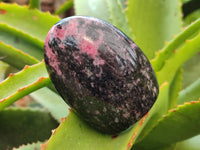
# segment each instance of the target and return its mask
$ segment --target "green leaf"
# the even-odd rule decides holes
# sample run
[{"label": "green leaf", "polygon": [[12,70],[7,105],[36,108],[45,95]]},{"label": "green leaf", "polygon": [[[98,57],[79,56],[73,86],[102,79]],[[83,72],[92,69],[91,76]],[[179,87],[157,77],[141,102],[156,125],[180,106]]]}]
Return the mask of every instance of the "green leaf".
[{"label": "green leaf", "polygon": [[189,86],[181,91],[178,98],[178,104],[183,104],[184,102],[188,102],[192,100],[196,100],[200,99],[200,91],[199,93],[200,89],[200,77],[199,79]]},{"label": "green leaf", "polygon": [[181,0],[182,3],[186,3],[190,1],[193,1],[191,0]]},{"label": "green leaf", "polygon": [[175,150],[199,150],[199,147],[200,135],[193,137],[189,139],[182,141],[176,144]]},{"label": "green leaf", "polygon": [[23,70],[18,73],[14,74],[10,74],[10,76],[5,80],[0,83],[0,92],[1,90],[0,97],[0,110],[10,105],[15,102],[15,101],[32,92],[51,83],[51,82],[45,68],[44,62],[42,62],[32,66],[26,66]]},{"label": "green leaf", "polygon": [[169,146],[156,149],[157,150],[176,150],[174,149],[175,145],[173,144]]},{"label": "green leaf", "polygon": [[30,0],[29,3],[29,7],[30,9],[34,9],[35,8],[40,9],[40,0]]},{"label": "green leaf", "polygon": [[129,27],[126,19],[124,11],[120,6],[120,4],[118,0],[107,0],[106,2],[109,13],[110,18],[112,25],[116,26],[118,28],[124,32],[125,34],[131,38],[133,38]]},{"label": "green leaf", "polygon": [[48,89],[49,88],[44,87],[44,88],[38,90],[30,94],[32,98],[38,102],[48,110],[55,119],[59,122],[60,122],[61,118],[67,117],[67,116],[69,113],[69,107],[59,95],[55,93]]},{"label": "green leaf", "polygon": [[183,70],[182,72],[182,68],[181,68],[179,69],[178,69],[170,86],[169,98],[169,102],[168,107],[169,105],[168,109],[171,109],[176,107],[177,103],[177,99],[179,95],[179,91],[181,90],[182,74]]},{"label": "green leaf", "polygon": [[167,59],[168,60],[174,53],[174,51],[181,47],[188,39],[192,38],[199,33],[200,25],[200,19],[197,20],[197,21],[187,27],[181,32],[165,46],[162,50],[158,52],[156,56],[151,62],[151,63],[153,67],[156,72],[160,71],[164,65]]},{"label": "green leaf", "polygon": [[49,150],[53,150],[58,149],[58,150],[67,149],[80,150],[78,149],[85,150],[94,150],[92,149],[99,150],[103,150],[101,149],[108,150],[112,149],[115,150],[120,150],[127,149],[128,144],[128,140],[130,140],[131,136],[132,135],[127,132],[117,137],[113,137],[109,135],[102,134],[98,132],[90,127],[83,121],[73,112],[71,112],[67,118],[63,120],[59,126],[52,135],[48,142],[44,145],[43,144],[43,149]]},{"label": "green leaf", "polygon": [[[39,60],[42,60],[43,58],[43,50],[44,42],[39,40],[39,39],[33,37],[28,34],[25,33],[21,31],[16,29],[16,28],[9,26],[8,25],[4,23],[0,23],[0,41],[7,45],[12,45],[15,49],[19,49],[25,53],[27,53],[36,58]],[[1,51],[3,51],[2,49]]]},{"label": "green leaf", "polygon": [[5,13],[1,13],[0,16],[0,23],[5,23],[9,26],[16,28],[18,30],[20,30],[25,33],[28,34],[33,37],[37,37],[39,40],[44,41],[47,34],[50,28],[61,19],[57,18],[59,17],[53,16],[49,13],[44,13],[36,9],[28,9],[28,7],[26,6],[20,6],[16,4],[12,4],[0,3],[0,10]]},{"label": "green leaf", "polygon": [[75,12],[76,15],[82,15],[95,17],[101,19],[105,21],[110,22],[108,9],[107,9],[106,5],[106,1],[104,0],[83,0],[85,1],[81,0],[74,0],[74,4]]},{"label": "green leaf", "polygon": [[199,9],[186,16],[186,18],[184,20],[185,25],[189,25],[190,24],[198,19],[199,19],[200,14],[200,10]]},{"label": "green leaf", "polygon": [[119,4],[122,10],[123,10],[124,12],[127,7],[127,3],[126,5],[127,1],[128,0],[117,0],[117,1]]},{"label": "green leaf", "polygon": [[134,150],[153,150],[171,145],[172,144],[186,139],[197,135],[200,133],[200,127],[199,129],[200,123],[200,112],[199,114],[200,106],[200,101],[192,101],[194,102],[186,103],[181,106],[179,106],[175,109],[170,110],[168,114],[164,116],[161,120],[157,122],[151,130],[150,132],[146,133],[145,137],[139,141],[133,146]]},{"label": "green leaf", "polygon": [[180,32],[181,28],[181,4],[179,0],[153,0],[155,1],[149,0],[150,1],[144,0],[128,0],[127,11],[127,17],[129,25],[134,36],[134,40],[138,46],[142,49],[149,59],[152,59],[154,56],[156,51],[157,51],[163,47],[165,42],[171,40],[173,36],[179,32]]},{"label": "green leaf", "polygon": [[182,81],[183,87],[182,87],[183,89],[195,82],[200,76],[200,53],[198,53],[198,54],[193,57],[193,58],[186,62],[183,66],[184,71],[183,74],[183,83]]},{"label": "green leaf", "polygon": [[38,60],[25,53],[24,53],[21,51],[12,47],[13,46],[7,45],[5,44],[0,42],[0,56],[2,57],[2,61],[3,61],[18,69],[22,69],[25,65],[31,65],[39,62]]},{"label": "green leaf", "polygon": [[4,80],[5,78],[6,71],[9,66],[9,65],[1,61],[0,62],[0,82]]},{"label": "green leaf", "polygon": [[[153,120],[160,115],[158,113],[162,114],[162,112],[164,112],[163,106],[167,108],[167,105],[159,105],[165,103],[166,101],[161,102],[162,98],[166,98],[167,100],[168,92],[168,84],[164,84],[161,90],[160,102],[156,104],[155,109],[158,105],[159,106],[157,110],[152,112],[150,110],[149,118],[149,120],[147,115],[146,115],[139,121],[129,129],[123,132],[119,135],[118,136],[114,136],[103,134],[97,131],[92,128],[86,123],[80,119],[72,110],[71,112],[67,118],[62,121],[60,125],[56,130],[49,140],[43,147],[48,150],[53,150],[59,147],[60,150],[68,148],[75,150],[81,149],[82,150],[94,150],[92,149],[99,150],[103,150],[101,149],[110,150],[119,150],[130,149],[135,140],[137,135],[139,135],[140,131],[143,127],[142,128],[143,123],[146,124],[145,122],[152,119]],[[162,111],[160,112],[157,111]]]},{"label": "green leaf", "polygon": [[66,11],[72,7],[73,7],[73,0],[67,0],[64,4],[59,7],[61,8],[58,8],[55,12],[56,15],[59,15]]},{"label": "green leaf", "polygon": [[1,111],[0,112],[0,140],[1,150],[11,149],[13,147],[17,147],[23,144],[29,143],[32,142],[37,142],[38,140],[43,141],[47,139],[51,134],[51,130],[57,127],[58,123],[50,116],[48,112],[39,110],[23,109],[18,109],[8,108]]},{"label": "green leaf", "polygon": [[179,68],[187,61],[200,51],[200,44],[199,46],[200,40],[200,33],[192,39],[191,40],[187,40],[183,46],[175,51],[173,56],[172,56],[166,61],[164,67],[163,65],[163,69],[158,72],[156,72],[157,77],[159,84],[161,84],[166,81],[170,83],[171,83],[178,68]]},{"label": "green leaf", "polygon": [[42,142],[39,142],[30,144],[24,145],[22,145],[18,148],[13,148],[13,150],[38,150],[42,147],[40,145],[44,143]]}]

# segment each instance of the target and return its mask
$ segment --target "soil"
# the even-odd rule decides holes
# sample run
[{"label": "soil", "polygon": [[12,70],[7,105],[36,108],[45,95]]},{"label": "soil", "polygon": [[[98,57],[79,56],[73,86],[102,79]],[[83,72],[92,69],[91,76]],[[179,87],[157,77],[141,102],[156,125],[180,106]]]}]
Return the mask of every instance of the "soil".
[{"label": "soil", "polygon": [[[62,4],[65,4],[63,3],[67,1],[65,0],[40,0],[41,2],[41,10],[45,12],[49,11],[50,13],[54,13],[56,9],[57,10]],[[28,5],[29,1],[30,0],[3,0],[3,2],[12,3],[16,3],[20,5]],[[74,11],[73,8],[70,9],[59,16],[62,18],[64,18],[69,16],[74,15]]]}]

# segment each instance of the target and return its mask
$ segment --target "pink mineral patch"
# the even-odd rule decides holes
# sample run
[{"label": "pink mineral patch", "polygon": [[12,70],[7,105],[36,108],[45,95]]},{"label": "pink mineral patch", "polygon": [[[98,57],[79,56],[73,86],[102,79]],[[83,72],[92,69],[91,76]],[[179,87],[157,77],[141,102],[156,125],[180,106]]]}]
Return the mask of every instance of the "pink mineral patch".
[{"label": "pink mineral patch", "polygon": [[98,54],[98,47],[97,46],[99,45],[97,45],[92,41],[86,38],[83,38],[80,43],[79,46],[81,50],[82,53],[86,53],[86,54],[91,56],[91,58],[95,59],[95,58]]},{"label": "pink mineral patch", "polygon": [[[105,61],[101,58],[100,58],[99,54],[98,49],[100,45],[103,41],[103,35],[99,30],[99,33],[100,35],[98,40],[96,41],[93,40],[88,37],[84,36],[86,37],[83,37],[79,44],[79,47],[81,51],[81,53],[85,53],[91,57],[93,59],[94,59],[93,63],[95,66],[104,65],[105,63]],[[84,30],[82,30],[81,33],[81,35],[85,35]]]},{"label": "pink mineral patch", "polygon": [[61,24],[61,28],[57,28],[56,26],[53,27],[50,32],[54,33],[54,38],[58,38],[62,41],[65,40],[66,37],[73,36],[77,36],[78,34],[78,26],[79,24],[77,19],[72,20],[74,21],[68,21],[70,22],[66,25],[68,26],[65,26]]}]

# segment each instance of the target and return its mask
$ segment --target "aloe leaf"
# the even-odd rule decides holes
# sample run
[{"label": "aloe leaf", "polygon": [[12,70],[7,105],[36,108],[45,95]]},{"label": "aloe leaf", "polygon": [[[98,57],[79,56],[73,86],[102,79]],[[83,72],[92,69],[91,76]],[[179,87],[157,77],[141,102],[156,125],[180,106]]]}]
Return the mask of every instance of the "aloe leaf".
[{"label": "aloe leaf", "polygon": [[154,56],[156,51],[157,51],[163,47],[165,42],[171,40],[173,36],[179,32],[180,32],[181,28],[181,4],[179,0],[156,0],[152,1],[140,0],[128,0],[127,9],[127,15],[128,23],[131,29],[131,31],[134,37],[134,40],[138,46],[142,49],[149,59],[152,59]]},{"label": "aloe leaf", "polygon": [[182,3],[186,3],[192,0],[181,0]]},{"label": "aloe leaf", "polygon": [[[164,67],[163,65],[163,69],[156,73],[158,80],[159,84],[161,84],[166,81],[170,83],[171,83],[172,80],[178,68],[180,67],[187,61],[200,51],[200,44],[199,46],[200,40],[200,33],[192,39],[191,40],[187,40],[183,46],[175,51],[174,50],[174,55],[172,56],[166,61]],[[169,71],[170,69],[170,73]]]},{"label": "aloe leaf", "polygon": [[0,62],[0,82],[4,80],[5,78],[6,71],[9,65],[1,61]]},{"label": "aloe leaf", "polygon": [[64,4],[59,7],[55,12],[56,15],[59,15],[66,11],[72,7],[73,7],[73,0],[67,0]]},{"label": "aloe leaf", "polygon": [[81,0],[74,0],[74,4],[75,12],[76,15],[82,15],[95,17],[101,19],[105,21],[110,22],[108,8],[107,10],[106,4],[106,0],[83,0],[85,1]]},{"label": "aloe leaf", "polygon": [[192,100],[198,100],[200,97],[200,91],[199,93],[200,89],[200,77],[198,80],[186,88],[181,91],[178,98],[178,104],[183,104],[184,102],[188,102]]},{"label": "aloe leaf", "polygon": [[176,107],[177,103],[177,99],[179,95],[179,93],[181,89],[182,83],[181,84],[182,80],[182,73],[183,71],[181,67],[180,69],[178,69],[174,77],[170,86],[169,99],[168,109],[172,109],[172,108]]},{"label": "aloe leaf", "polygon": [[112,24],[124,32],[124,33],[131,38],[132,38],[132,35],[126,19],[125,14],[123,10],[120,6],[120,4],[118,0],[111,0],[109,1],[110,0],[106,1],[107,6],[109,13],[110,19]]},{"label": "aloe leaf", "polygon": [[156,149],[157,150],[175,150],[175,144],[174,144],[164,147]]},{"label": "aloe leaf", "polygon": [[0,23],[0,41],[8,45],[12,45],[13,48],[19,49],[24,52],[27,53],[36,58],[39,60],[42,60],[43,58],[43,48],[44,42],[39,40],[39,39],[32,37],[28,34],[24,33],[21,31],[16,29],[16,28],[9,26],[8,25],[4,23]]},{"label": "aloe leaf", "polygon": [[0,3],[0,9],[5,13],[1,13],[0,16],[0,23],[5,23],[9,26],[16,28],[18,30],[20,30],[25,33],[28,34],[33,37],[36,37],[43,42],[49,30],[54,24],[60,20],[58,17],[54,16],[49,13],[44,13],[36,9],[28,9],[28,7],[24,6],[20,6],[16,4],[12,4]]},{"label": "aloe leaf", "polygon": [[117,0],[122,10],[123,10],[124,12],[127,7],[127,0]]},{"label": "aloe leaf", "polygon": [[191,13],[184,18],[184,23],[185,25],[189,25],[190,24],[198,19],[199,19],[200,14],[200,10],[199,9]]},{"label": "aloe leaf", "polygon": [[182,81],[183,87],[182,87],[183,89],[195,82],[200,76],[200,53],[199,53],[185,63],[183,66],[184,71],[183,74],[183,83]]},{"label": "aloe leaf", "polygon": [[44,62],[42,62],[32,66],[25,66],[25,67],[21,72],[14,74],[10,74],[8,78],[0,83],[0,92],[1,90],[0,97],[0,110],[10,105],[20,98],[34,91],[51,83],[51,82],[45,68]]},{"label": "aloe leaf", "polygon": [[199,150],[199,147],[200,135],[198,135],[196,136],[191,138],[180,142],[176,144],[175,150]]},{"label": "aloe leaf", "polygon": [[179,106],[175,109],[170,110],[168,114],[164,115],[162,119],[155,124],[153,128],[148,133],[147,132],[145,137],[136,143],[134,144],[133,149],[136,150],[155,150],[155,149],[164,147],[186,139],[197,135],[200,134],[200,127],[199,129],[200,122],[199,117],[200,119],[200,112],[199,114],[200,106],[200,101],[193,101],[180,106]]},{"label": "aloe leaf", "polygon": [[50,135],[51,134],[51,130],[57,127],[58,123],[51,117],[47,111],[42,111],[38,109],[35,110],[31,109],[21,109],[7,108],[1,111],[0,112],[0,141],[1,149],[10,149],[13,147],[17,147],[23,144],[34,142],[37,142],[38,140],[43,141],[47,139]]},{"label": "aloe leaf", "polygon": [[93,129],[89,126],[83,121],[73,112],[71,112],[67,118],[62,120],[61,124],[59,126],[52,135],[48,142],[42,146],[42,149],[49,150],[54,150],[58,148],[59,146],[59,149],[67,149],[80,150],[78,149],[87,150],[94,150],[92,149],[100,150],[105,149],[103,150],[108,150],[112,149],[119,150],[127,149],[128,144],[128,140],[131,138],[131,134],[128,132],[116,137],[113,137],[109,135],[102,134]]},{"label": "aloe leaf", "polygon": [[47,109],[55,119],[59,122],[60,122],[61,118],[67,117],[67,116],[69,113],[69,107],[59,95],[53,92],[49,89],[45,87],[43,88],[38,90],[30,94],[30,96],[34,98],[34,100],[35,100]]},{"label": "aloe leaf", "polygon": [[21,145],[21,146],[17,148],[13,148],[13,150],[38,150],[42,147],[40,145],[44,143],[42,142],[37,142],[35,143],[28,144],[24,145]]},{"label": "aloe leaf", "polygon": [[9,45],[3,44],[5,43],[0,42],[0,55],[2,58],[1,60],[7,63],[16,68],[21,69],[26,65],[31,65],[39,62],[38,60],[25,53],[24,53],[21,51]]},{"label": "aloe leaf", "polygon": [[40,0],[30,0],[29,3],[29,7],[30,9],[34,9],[35,8],[40,9]]},{"label": "aloe leaf", "polygon": [[160,71],[164,65],[166,60],[170,58],[174,53],[174,51],[181,47],[186,41],[195,35],[199,33],[200,25],[200,19],[197,20],[197,21],[187,27],[181,32],[165,46],[162,50],[158,52],[156,57],[151,61],[151,63],[153,67],[156,72]]},{"label": "aloe leaf", "polygon": [[[130,149],[135,140],[137,135],[139,135],[139,134],[141,130],[139,129],[143,129],[143,124],[150,119],[155,119],[157,115],[158,117],[159,115],[155,111],[149,114],[151,116],[148,120],[148,115],[146,115],[132,127],[125,131],[120,134],[121,135],[115,136],[103,134],[97,131],[92,128],[75,114],[72,110],[69,115],[66,119],[63,119],[60,125],[55,131],[47,143],[43,145],[43,149],[50,150],[56,149],[56,147],[59,147],[60,149],[69,148],[74,150],[78,149],[87,150],[93,149],[100,150],[104,149],[107,150],[113,149],[118,150]],[[165,103],[166,101],[161,102],[162,98],[167,98],[168,94],[167,89],[168,91],[168,84],[164,84],[161,88],[160,104],[161,104]],[[163,106],[164,105],[159,105],[161,106],[159,108]],[[163,113],[163,108],[161,110]],[[167,105],[165,105],[167,109]]]}]

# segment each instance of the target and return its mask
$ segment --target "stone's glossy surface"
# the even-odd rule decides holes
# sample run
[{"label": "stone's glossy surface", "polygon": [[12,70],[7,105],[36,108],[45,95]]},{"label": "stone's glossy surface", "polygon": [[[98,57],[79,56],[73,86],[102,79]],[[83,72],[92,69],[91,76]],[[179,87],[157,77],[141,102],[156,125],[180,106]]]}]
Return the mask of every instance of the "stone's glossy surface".
[{"label": "stone's glossy surface", "polygon": [[44,59],[52,81],[58,92],[77,114],[91,126],[102,132],[109,134],[117,134],[128,128],[147,113],[154,103],[158,95],[159,91],[157,80],[149,61],[137,45],[115,27],[101,20],[92,17],[74,16],[62,20],[52,27],[47,36],[45,41],[44,52]]}]

